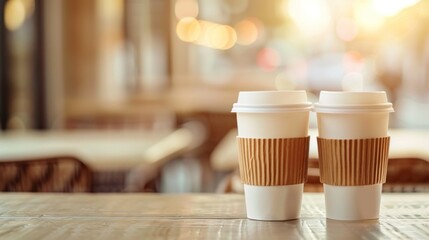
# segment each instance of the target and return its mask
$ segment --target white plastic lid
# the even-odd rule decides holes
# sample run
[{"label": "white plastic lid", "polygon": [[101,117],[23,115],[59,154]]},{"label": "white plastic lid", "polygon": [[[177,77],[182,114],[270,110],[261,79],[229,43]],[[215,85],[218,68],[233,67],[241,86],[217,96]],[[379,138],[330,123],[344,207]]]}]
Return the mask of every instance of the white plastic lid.
[{"label": "white plastic lid", "polygon": [[237,103],[233,104],[232,112],[236,112],[237,113],[241,112],[252,113],[272,113],[289,112],[310,111],[312,107],[311,103],[307,101],[307,96],[306,91],[300,90],[298,91],[244,91],[240,92],[238,98]]},{"label": "white plastic lid", "polygon": [[394,112],[394,110],[391,103],[387,101],[387,97],[385,91],[360,92],[320,91],[319,102],[314,104],[314,111],[321,113],[353,113],[376,112]]}]

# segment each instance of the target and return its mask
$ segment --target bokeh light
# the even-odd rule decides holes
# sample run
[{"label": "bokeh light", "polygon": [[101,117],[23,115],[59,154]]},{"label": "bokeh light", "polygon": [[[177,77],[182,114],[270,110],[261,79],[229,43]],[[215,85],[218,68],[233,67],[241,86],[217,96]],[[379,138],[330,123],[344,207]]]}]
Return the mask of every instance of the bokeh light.
[{"label": "bokeh light", "polygon": [[198,38],[191,42],[195,43],[193,44],[204,45],[210,45],[210,32],[217,26],[211,22],[207,21],[203,21],[199,20],[198,22],[201,30],[201,32],[198,37]]},{"label": "bokeh light", "polygon": [[215,26],[209,33],[209,41],[210,41],[209,45],[213,47],[213,48],[222,49],[228,44],[229,38],[229,33],[227,27],[222,25],[218,25],[220,26]]},{"label": "bokeh light", "polygon": [[257,65],[262,69],[266,71],[272,71],[276,69],[280,64],[281,62],[281,57],[279,53],[276,49],[270,48],[263,48],[258,52],[257,57]]},{"label": "bokeh light", "polygon": [[354,18],[356,21],[359,27],[359,29],[368,32],[372,33],[378,31],[383,25],[385,21],[384,18],[373,9],[371,2],[367,1],[358,1],[354,9]]},{"label": "bokeh light", "polygon": [[328,6],[325,0],[290,0],[287,6],[289,15],[303,34],[309,36],[316,36],[320,34],[325,32],[330,26],[331,22],[331,14]]},{"label": "bokeh light", "polygon": [[198,39],[200,35],[201,31],[201,27],[199,22],[195,18],[187,17],[186,18],[182,18],[178,23],[176,27],[176,32],[179,38],[183,41],[188,42],[192,42]]},{"label": "bokeh light", "polygon": [[186,17],[190,17],[195,18],[198,16],[199,12],[199,6],[197,0],[176,0],[175,7],[175,14],[178,19],[181,19]]},{"label": "bokeh light", "polygon": [[394,16],[403,10],[418,3],[421,0],[393,0],[395,1],[387,0],[373,0],[373,6],[376,12],[383,16],[388,17],[390,17]]},{"label": "bokeh light", "polygon": [[246,19],[239,22],[235,25],[235,27],[237,34],[237,43],[241,45],[250,45],[254,43],[258,38],[258,34],[259,32],[258,27],[254,20],[250,19]]},{"label": "bokeh light", "polygon": [[227,25],[223,25],[211,22],[205,21],[200,21],[203,30],[201,35],[199,39],[195,43],[208,47],[216,49],[224,50],[229,49],[234,46],[237,40],[237,34],[233,28]]},{"label": "bokeh light", "polygon": [[225,25],[225,28],[228,34],[228,40],[225,45],[224,45],[222,49],[224,49],[224,50],[232,48],[236,43],[237,41],[237,34],[235,30],[231,26]]},{"label": "bokeh light", "polygon": [[381,29],[387,17],[392,17],[398,14],[403,10],[416,4],[420,1],[418,0],[397,0],[393,1],[385,0],[364,0],[360,1],[357,1],[354,10],[354,17],[356,20],[358,26],[363,30],[369,32],[376,32]]},{"label": "bokeh light", "polygon": [[180,20],[176,28],[176,32],[178,36],[182,41],[189,42],[211,48],[223,50],[230,49],[236,44],[237,40],[237,35],[235,30],[231,26],[225,25],[220,24],[208,21],[204,21],[193,18],[186,17]]},{"label": "bokeh light", "polygon": [[34,0],[20,0],[23,4],[25,8],[26,14],[26,16],[27,18],[31,16],[34,12],[35,4]]},{"label": "bokeh light", "polygon": [[6,2],[6,3],[4,11],[4,19],[6,27],[9,31],[12,31],[16,30],[21,27],[25,20],[26,15],[26,11],[25,6],[22,1],[18,0],[10,0]]}]

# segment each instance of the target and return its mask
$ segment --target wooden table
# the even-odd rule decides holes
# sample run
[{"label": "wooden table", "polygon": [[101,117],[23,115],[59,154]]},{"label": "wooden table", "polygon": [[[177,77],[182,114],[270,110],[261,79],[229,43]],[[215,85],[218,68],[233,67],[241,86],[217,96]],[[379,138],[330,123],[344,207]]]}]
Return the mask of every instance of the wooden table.
[{"label": "wooden table", "polygon": [[243,195],[213,195],[209,194],[187,195],[123,194],[33,194],[1,193],[0,198],[0,239],[7,239],[158,239],[319,239],[429,239],[429,194],[384,194],[382,198],[381,216],[379,220],[353,222],[337,221],[325,219],[324,202],[323,194],[304,194],[301,219],[281,222],[265,222],[246,219]]}]

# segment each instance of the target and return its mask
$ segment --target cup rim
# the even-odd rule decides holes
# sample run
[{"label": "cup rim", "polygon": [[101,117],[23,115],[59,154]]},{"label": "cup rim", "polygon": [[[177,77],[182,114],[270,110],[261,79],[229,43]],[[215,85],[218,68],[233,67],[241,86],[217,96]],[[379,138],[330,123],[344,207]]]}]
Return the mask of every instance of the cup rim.
[{"label": "cup rim", "polygon": [[236,113],[273,113],[296,112],[308,112],[312,110],[312,103],[310,102],[305,102],[307,103],[293,104],[250,104],[234,103],[231,112]]},{"label": "cup rim", "polygon": [[394,112],[393,105],[389,102],[385,102],[387,103],[369,104],[346,104],[342,105],[336,104],[325,104],[315,103],[313,107],[313,111],[317,113],[372,113],[389,113]]}]

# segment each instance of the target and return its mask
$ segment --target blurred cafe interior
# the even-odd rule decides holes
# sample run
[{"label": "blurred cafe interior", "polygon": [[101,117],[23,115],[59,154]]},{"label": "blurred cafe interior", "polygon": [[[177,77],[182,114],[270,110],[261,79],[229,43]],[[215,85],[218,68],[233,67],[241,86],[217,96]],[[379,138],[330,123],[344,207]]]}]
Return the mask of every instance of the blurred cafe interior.
[{"label": "blurred cafe interior", "polygon": [[[385,90],[395,109],[390,119],[391,143],[387,181],[382,188],[386,192],[429,192],[429,0],[271,0],[267,1],[241,0],[0,0],[0,191],[109,192],[152,192],[173,193],[202,192],[241,193],[242,187],[237,171],[236,116],[230,110],[240,91],[306,89],[310,102],[317,102],[320,90],[347,91]],[[311,142],[309,168],[305,192],[321,192],[316,144]],[[317,134],[315,113],[311,114],[310,125],[313,142]]]}]

